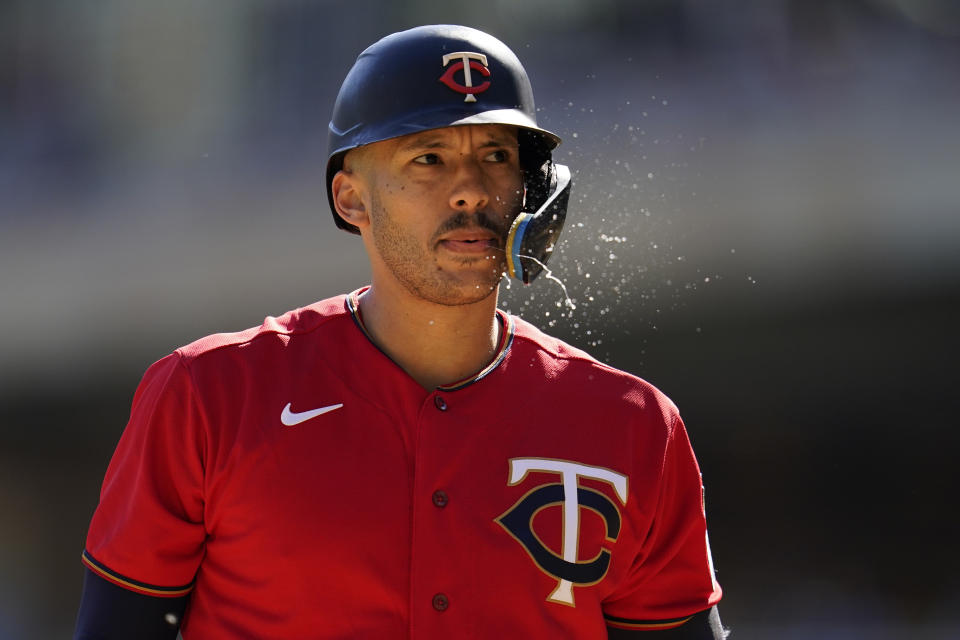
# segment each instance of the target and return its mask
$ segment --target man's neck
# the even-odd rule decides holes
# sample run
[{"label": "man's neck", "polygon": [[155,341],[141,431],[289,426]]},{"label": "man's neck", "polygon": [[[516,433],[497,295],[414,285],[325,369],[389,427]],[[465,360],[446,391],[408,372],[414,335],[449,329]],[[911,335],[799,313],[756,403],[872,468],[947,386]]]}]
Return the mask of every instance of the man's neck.
[{"label": "man's neck", "polygon": [[467,378],[483,369],[493,358],[499,339],[500,324],[496,319],[496,292],[476,303],[454,306],[439,305],[416,298],[405,291],[390,291],[389,287],[379,289],[374,286],[362,294],[359,301],[363,322],[374,342],[382,350],[424,388],[429,390]]}]

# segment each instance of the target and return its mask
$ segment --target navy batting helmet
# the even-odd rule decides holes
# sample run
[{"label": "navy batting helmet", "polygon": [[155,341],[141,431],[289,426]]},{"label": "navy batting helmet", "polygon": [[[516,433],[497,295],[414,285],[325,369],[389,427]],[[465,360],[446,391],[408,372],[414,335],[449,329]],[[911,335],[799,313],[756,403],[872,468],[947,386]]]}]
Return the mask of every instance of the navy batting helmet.
[{"label": "navy batting helmet", "polygon": [[537,126],[532,87],[525,71],[515,54],[502,41],[476,29],[451,25],[422,26],[389,35],[364,50],[346,76],[338,95],[329,126],[328,160],[326,182],[329,203],[337,226],[356,234],[359,230],[336,214],[330,186],[348,151],[363,145],[430,129],[467,124],[504,124],[518,127],[520,163],[524,173],[525,193],[523,208],[505,238],[508,274],[529,283],[543,269],[564,223],[570,185],[569,169],[553,163],[551,152],[561,141],[558,136]]}]

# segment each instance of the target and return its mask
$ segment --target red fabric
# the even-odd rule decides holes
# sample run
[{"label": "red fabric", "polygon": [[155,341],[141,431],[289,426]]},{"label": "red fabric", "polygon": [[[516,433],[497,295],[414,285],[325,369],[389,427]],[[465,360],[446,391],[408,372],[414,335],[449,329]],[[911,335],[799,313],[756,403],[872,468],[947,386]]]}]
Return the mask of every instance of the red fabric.
[{"label": "red fabric", "polygon": [[[109,467],[87,540],[87,552],[128,588],[194,586],[182,633],[185,638],[438,638],[547,637],[606,638],[604,615],[639,622],[679,619],[710,607],[721,598],[709,565],[699,471],[675,405],[646,382],[602,364],[518,320],[512,344],[502,362],[483,379],[455,391],[426,392],[368,340],[338,297],[300,309],[242,333],[213,335],[181,349],[150,367],[136,393],[131,418]],[[606,573],[593,585],[572,584],[573,604],[547,601],[559,584],[497,519],[539,487],[562,482],[558,472],[534,471],[510,485],[511,460],[569,461],[626,476],[626,504],[610,482],[583,477],[576,484],[615,506],[622,525],[615,540],[606,538],[606,521],[596,511],[580,506],[576,561],[586,563],[606,549],[612,555]],[[531,518],[533,532],[557,557],[562,554],[563,506],[553,503]],[[280,414],[289,402],[294,413],[342,403],[342,407],[292,426],[281,425]],[[433,499],[439,489],[447,500]]]}]

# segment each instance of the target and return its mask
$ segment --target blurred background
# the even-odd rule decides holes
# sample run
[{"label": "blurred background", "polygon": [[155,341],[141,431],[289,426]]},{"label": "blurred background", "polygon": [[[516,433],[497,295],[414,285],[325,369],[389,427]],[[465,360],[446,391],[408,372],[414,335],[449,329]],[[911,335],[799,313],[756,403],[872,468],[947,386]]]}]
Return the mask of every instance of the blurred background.
[{"label": "blurred background", "polygon": [[703,469],[715,560],[725,597],[721,612],[737,638],[960,638],[960,578],[955,459],[960,451],[956,362],[960,316],[960,6],[950,0],[487,0],[383,0],[67,1],[5,0],[0,12],[0,638],[69,638],[81,589],[80,552],[109,457],[124,426],[133,392],[147,365],[202,334],[254,326],[270,315],[361,286],[369,277],[360,242],[334,229],[324,194],[326,125],[338,85],[360,50],[386,33],[423,23],[460,22],[490,31],[515,48],[533,79],[541,124],[565,138],[557,156],[573,169],[574,191],[563,243],[551,265],[577,308],[566,307],[560,286],[548,279],[504,289],[501,305],[606,361],[651,380],[679,404]]}]

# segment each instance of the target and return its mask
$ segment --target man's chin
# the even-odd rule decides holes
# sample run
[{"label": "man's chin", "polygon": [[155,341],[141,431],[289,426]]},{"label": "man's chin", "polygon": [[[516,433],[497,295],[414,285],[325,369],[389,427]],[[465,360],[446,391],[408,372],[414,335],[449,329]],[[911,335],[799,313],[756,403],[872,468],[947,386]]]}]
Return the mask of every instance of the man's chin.
[{"label": "man's chin", "polygon": [[493,282],[489,276],[482,280],[477,279],[469,282],[447,282],[440,286],[434,286],[421,289],[415,288],[410,290],[418,297],[432,303],[447,306],[462,306],[479,303],[498,293],[500,278],[498,276]]},{"label": "man's chin", "polygon": [[497,295],[499,283],[496,284],[480,286],[460,292],[460,293],[446,296],[442,298],[438,298],[436,302],[445,306],[462,306],[474,304],[482,302],[493,296]]}]

